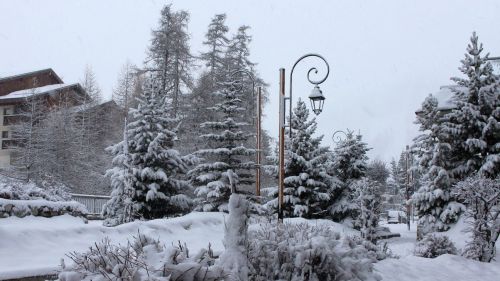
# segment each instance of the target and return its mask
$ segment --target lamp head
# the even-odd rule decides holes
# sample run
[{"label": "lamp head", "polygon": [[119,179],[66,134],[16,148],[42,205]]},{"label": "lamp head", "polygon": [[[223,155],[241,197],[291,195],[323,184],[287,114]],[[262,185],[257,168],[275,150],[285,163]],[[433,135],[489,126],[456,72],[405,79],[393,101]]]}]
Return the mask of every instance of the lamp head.
[{"label": "lamp head", "polygon": [[315,85],[309,97],[311,104],[312,109],[315,114],[318,115],[322,112],[324,104],[325,97],[323,95],[321,90],[318,85]]}]

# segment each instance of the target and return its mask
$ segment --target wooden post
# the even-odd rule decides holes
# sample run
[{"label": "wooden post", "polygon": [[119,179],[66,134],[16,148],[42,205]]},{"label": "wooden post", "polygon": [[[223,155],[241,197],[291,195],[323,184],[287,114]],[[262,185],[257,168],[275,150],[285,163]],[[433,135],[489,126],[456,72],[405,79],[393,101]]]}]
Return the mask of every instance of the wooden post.
[{"label": "wooden post", "polygon": [[406,174],[406,178],[405,182],[406,188],[406,207],[407,215],[406,213],[407,221],[407,226],[409,232],[410,230],[410,217],[411,207],[409,202],[410,198],[409,181],[410,181],[409,170],[409,147],[407,144],[406,149]]},{"label": "wooden post", "polygon": [[285,69],[281,67],[280,72],[280,80],[279,101],[280,105],[279,110],[279,180],[278,184],[279,192],[279,202],[278,220],[283,222],[283,210],[284,188],[284,178],[285,174],[284,161],[284,154],[285,130]]},{"label": "wooden post", "polygon": [[262,100],[261,99],[261,92],[262,88],[259,86],[257,90],[257,132],[256,136],[257,136],[256,144],[257,148],[256,165],[256,196],[260,196],[261,182],[260,184],[261,178],[261,149],[262,151],[261,144],[261,117],[262,113],[261,104]]}]

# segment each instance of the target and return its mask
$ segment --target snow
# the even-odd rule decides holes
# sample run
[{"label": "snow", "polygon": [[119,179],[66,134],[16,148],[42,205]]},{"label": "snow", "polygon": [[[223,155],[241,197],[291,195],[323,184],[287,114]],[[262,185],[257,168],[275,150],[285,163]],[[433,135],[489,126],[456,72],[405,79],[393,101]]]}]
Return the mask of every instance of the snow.
[{"label": "snow", "polygon": [[50,92],[77,85],[76,83],[74,84],[55,84],[39,87],[28,89],[16,91],[8,94],[9,95],[0,96],[0,100],[3,99],[12,99],[25,98],[30,96],[34,94],[38,95],[41,94],[50,93]]},{"label": "snow", "polygon": [[[124,243],[139,231],[158,239],[166,244],[181,242],[186,242],[191,252],[194,253],[211,243],[214,251],[220,253],[223,249],[224,228],[227,214],[219,213],[203,213],[194,212],[182,217],[128,223],[115,227],[102,227],[102,221],[90,221],[86,225],[82,219],[66,215],[48,218],[30,216],[23,218],[11,217],[0,220],[0,250],[0,279],[14,278],[51,273],[58,269],[61,259],[68,253],[74,251],[84,252],[95,242],[101,241],[106,236],[116,243]],[[407,224],[381,224],[388,227],[391,231],[400,233],[401,237],[385,240],[392,252],[401,257],[397,259],[388,258],[374,264],[375,271],[382,276],[384,281],[398,280],[453,281],[469,280],[496,281],[500,275],[500,260],[488,264],[466,259],[460,256],[444,255],[434,259],[428,259],[413,256],[416,234],[415,224],[411,224],[411,231],[407,230]],[[314,226],[325,225],[334,231],[346,235],[359,235],[359,232],[344,225],[327,220],[307,220],[303,218],[284,219],[286,223],[307,223]],[[462,231],[467,225],[461,220],[442,235],[448,235],[460,251],[464,246],[468,236]],[[254,223],[248,228],[252,230],[260,227],[258,223]],[[67,266],[71,265],[71,261],[66,257],[65,262]],[[500,252],[499,245],[496,252]]]},{"label": "snow", "polygon": [[[23,218],[11,217],[0,220],[0,247],[1,251],[0,260],[0,280],[14,278],[52,273],[59,268],[61,258],[64,258],[67,253],[75,251],[84,252],[95,242],[101,241],[106,236],[110,238],[112,242],[124,243],[139,231],[143,234],[158,238],[166,244],[175,243],[180,240],[187,243],[190,252],[195,253],[201,249],[207,247],[210,242],[214,251],[223,251],[222,241],[224,233],[224,213],[198,213],[194,212],[185,216],[176,218],[147,221],[137,221],[114,227],[102,227],[102,221],[90,221],[86,225],[82,219],[66,215],[48,218],[30,216]],[[65,262],[68,267],[71,261],[66,257]]]},{"label": "snow", "polygon": [[438,107],[437,105],[438,110],[446,110],[455,108],[455,104],[453,103],[452,98],[454,94],[453,89],[457,86],[453,86],[449,85],[451,86],[442,86],[439,91],[436,92],[432,94],[438,101]]},{"label": "snow", "polygon": [[[484,263],[464,258],[458,255],[443,255],[433,259],[417,257],[413,255],[416,239],[416,224],[411,222],[411,230],[408,232],[406,224],[381,224],[390,228],[391,232],[401,233],[401,237],[393,238],[387,240],[390,249],[394,254],[400,256],[399,260],[390,258],[379,262],[375,264],[375,271],[381,275],[384,281],[469,281],[473,280],[490,281],[496,281],[500,275],[500,261],[495,261],[491,263]],[[447,231],[437,235],[447,235],[453,242],[460,252],[468,239],[467,234],[462,231],[467,226],[462,218]],[[497,243],[497,253],[500,252],[500,248]]]},{"label": "snow", "polygon": [[485,281],[489,280],[493,281],[498,280],[500,273],[500,266],[493,264],[483,263],[464,258],[464,257],[453,255],[443,255],[434,259],[422,258],[414,256],[409,256],[398,259],[387,259],[375,264],[375,268],[378,273],[382,275],[384,281],[465,281],[478,280]]},{"label": "snow", "polygon": [[0,206],[5,206],[9,204],[21,210],[36,208],[47,207],[54,211],[68,210],[75,211],[80,212],[78,213],[84,214],[88,213],[86,207],[82,204],[75,201],[50,201],[42,199],[30,200],[12,200],[0,198]]}]

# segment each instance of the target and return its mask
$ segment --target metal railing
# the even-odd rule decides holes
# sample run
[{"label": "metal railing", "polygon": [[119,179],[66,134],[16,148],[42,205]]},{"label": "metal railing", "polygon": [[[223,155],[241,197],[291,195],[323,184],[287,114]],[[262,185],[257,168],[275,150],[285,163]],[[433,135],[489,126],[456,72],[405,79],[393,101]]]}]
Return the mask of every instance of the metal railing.
[{"label": "metal railing", "polygon": [[110,196],[98,195],[76,194],[71,194],[73,200],[82,204],[86,206],[87,209],[91,215],[100,215],[102,210],[103,205],[110,199]]}]

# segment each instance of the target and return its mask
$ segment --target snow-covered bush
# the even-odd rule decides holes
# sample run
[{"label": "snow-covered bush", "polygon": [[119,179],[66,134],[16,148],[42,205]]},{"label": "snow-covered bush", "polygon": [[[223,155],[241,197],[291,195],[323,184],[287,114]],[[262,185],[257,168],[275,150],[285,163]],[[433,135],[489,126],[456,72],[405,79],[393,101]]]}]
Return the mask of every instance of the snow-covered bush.
[{"label": "snow-covered bush", "polygon": [[340,234],[325,226],[311,226],[307,224],[263,224],[259,229],[249,233],[249,246],[250,280],[363,280],[380,280],[380,277],[373,272],[373,264],[378,258],[364,246],[361,239],[341,238]]},{"label": "snow-covered bush", "polygon": [[71,199],[71,196],[67,187],[59,183],[45,182],[41,182],[39,186],[33,182],[26,182],[11,178],[0,176],[0,198],[16,200],[34,200],[43,199],[49,201],[67,201]]},{"label": "snow-covered bush", "polygon": [[356,235],[349,235],[343,238],[354,246],[357,245],[361,245],[367,249],[370,253],[370,258],[378,260],[383,260],[387,258],[398,258],[400,257],[392,253],[387,244],[387,242],[380,242],[380,241],[375,244],[371,242]]},{"label": "snow-covered bush", "polygon": [[424,236],[422,240],[418,241],[415,247],[414,254],[417,256],[428,258],[434,258],[444,254],[457,254],[457,250],[453,243],[447,236],[430,233]]},{"label": "snow-covered bush", "polygon": [[49,217],[65,214],[69,214],[75,216],[83,216],[88,213],[86,207],[79,203],[70,200],[71,196],[66,186],[52,182],[41,182],[39,186],[33,182],[26,182],[11,178],[0,176],[0,218],[12,216],[23,217],[30,215]]},{"label": "snow-covered bush", "polygon": [[63,202],[56,202],[45,200],[12,200],[0,198],[0,218],[12,216],[23,217],[30,215],[37,216],[50,217],[67,214],[78,217],[85,216],[88,212],[84,205],[75,201]]},{"label": "snow-covered bush", "polygon": [[208,250],[202,249],[197,255],[190,257],[188,247],[179,242],[178,245],[165,246],[160,241],[140,233],[125,245],[112,244],[108,238],[94,245],[86,252],[82,253],[74,252],[67,255],[75,264],[71,267],[66,267],[63,259],[62,268],[58,280],[63,281],[91,280],[95,281],[148,280],[209,281],[224,280],[228,276],[221,267],[214,264],[214,257],[209,245]]},{"label": "snow-covered bush", "polygon": [[500,178],[494,179],[490,179],[479,176],[475,176],[458,183],[456,186],[457,197],[463,201],[466,206],[466,210],[465,215],[469,226],[465,231],[471,234],[472,240],[467,242],[466,246],[462,254],[466,257],[485,262],[489,262],[495,257],[496,243],[500,234]]}]

